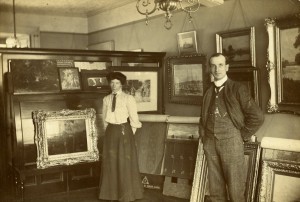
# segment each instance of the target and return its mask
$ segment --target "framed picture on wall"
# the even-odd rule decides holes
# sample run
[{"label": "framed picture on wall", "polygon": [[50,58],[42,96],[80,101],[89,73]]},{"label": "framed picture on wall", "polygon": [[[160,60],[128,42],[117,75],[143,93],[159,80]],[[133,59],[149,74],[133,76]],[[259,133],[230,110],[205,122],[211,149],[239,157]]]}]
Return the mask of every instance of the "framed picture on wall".
[{"label": "framed picture on wall", "polygon": [[125,93],[132,95],[136,100],[138,112],[154,112],[158,110],[160,102],[159,99],[161,85],[159,83],[159,77],[158,73],[157,68],[153,68],[135,67],[134,69],[130,68],[122,67],[112,67],[111,70],[116,71],[123,73],[127,77],[126,82],[122,89]]},{"label": "framed picture on wall", "polygon": [[108,73],[108,71],[106,70],[81,70],[81,74],[82,84],[83,90],[90,91],[103,91],[108,92],[110,91],[110,87],[108,82],[106,76]]},{"label": "framed picture on wall", "polygon": [[293,111],[300,111],[300,38],[300,13],[279,19],[272,19],[270,18],[266,19],[266,26],[269,38],[268,57],[268,63],[267,65],[269,73],[269,82],[271,90],[271,95],[268,106],[268,112]]},{"label": "framed picture on wall", "polygon": [[11,74],[11,77],[13,88],[12,90],[14,94],[50,93],[60,92],[59,83],[59,78],[57,68],[57,64],[56,60],[35,60],[27,59],[29,60],[19,59],[9,60],[9,70]]},{"label": "framed picture on wall", "polygon": [[187,32],[179,33],[177,35],[178,47],[179,55],[195,54],[198,53],[197,43],[196,32],[197,31],[189,31],[191,32]]},{"label": "framed picture on wall", "polygon": [[235,68],[229,69],[229,71],[227,73],[228,77],[232,80],[237,81],[245,85],[247,88],[249,92],[249,93],[258,105],[260,105],[259,86],[259,81],[258,77],[259,73],[258,74],[259,69],[250,67],[251,68]]},{"label": "framed picture on wall", "polygon": [[249,28],[245,28],[232,30],[216,33],[216,49],[218,53],[223,53],[227,58],[230,66],[233,67],[240,67],[244,66],[248,67],[250,66],[255,67],[256,65],[255,50],[255,28],[253,27],[247,27]]},{"label": "framed picture on wall", "polygon": [[81,86],[79,72],[78,68],[72,68],[64,67],[62,68],[58,68],[59,74],[60,86],[62,91],[68,91],[81,90]]},{"label": "framed picture on wall", "polygon": [[188,55],[190,56],[170,57],[168,59],[168,83],[169,97],[169,101],[174,103],[189,104],[201,104],[208,77],[205,72],[206,72],[206,57],[202,55]]}]

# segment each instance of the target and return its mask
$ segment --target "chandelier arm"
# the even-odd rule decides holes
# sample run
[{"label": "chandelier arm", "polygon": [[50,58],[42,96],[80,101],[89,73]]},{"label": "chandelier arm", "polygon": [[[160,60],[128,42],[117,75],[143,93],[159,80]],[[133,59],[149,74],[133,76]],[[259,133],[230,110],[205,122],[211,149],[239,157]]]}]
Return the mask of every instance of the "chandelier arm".
[{"label": "chandelier arm", "polygon": [[150,4],[149,2],[146,4],[143,3],[145,2],[140,2],[143,0],[138,0],[136,6],[137,10],[140,14],[148,16],[149,15],[153,13],[154,13],[157,8],[157,4],[155,2],[155,5],[151,11],[149,13],[147,8],[146,11],[147,12],[142,12],[140,9],[140,4],[144,7],[148,6]]}]

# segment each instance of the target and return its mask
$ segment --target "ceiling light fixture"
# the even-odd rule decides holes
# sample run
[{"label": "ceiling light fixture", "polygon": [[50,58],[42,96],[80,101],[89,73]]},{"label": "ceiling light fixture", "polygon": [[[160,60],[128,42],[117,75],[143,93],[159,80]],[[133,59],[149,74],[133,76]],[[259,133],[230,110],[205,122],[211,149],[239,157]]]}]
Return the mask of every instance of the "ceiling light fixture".
[{"label": "ceiling light fixture", "polygon": [[20,45],[19,41],[16,36],[16,27],[15,12],[15,0],[13,0],[13,20],[14,36],[12,37],[8,37],[6,40],[6,44],[7,48],[16,48],[20,47]]},{"label": "ceiling light fixture", "polygon": [[178,8],[190,14],[191,12],[195,12],[199,9],[200,5],[200,0],[137,0],[137,2],[136,7],[138,12],[143,15],[146,15],[146,25],[148,25],[149,20],[149,16],[157,10],[161,10],[165,11],[165,16],[166,20],[164,25],[166,29],[171,29],[172,25],[171,19],[172,15],[172,13],[170,12],[177,10]]},{"label": "ceiling light fixture", "polygon": [[206,6],[207,7],[211,7],[223,4],[225,0],[137,0],[137,2],[136,7],[138,12],[143,15],[146,15],[146,25],[148,25],[149,19],[149,15],[153,14],[156,10],[161,10],[165,12],[165,16],[166,20],[164,25],[166,29],[171,29],[172,25],[171,19],[172,15],[171,11],[172,12],[178,9],[182,10],[187,13],[189,14],[190,19],[191,21],[191,13],[194,12],[198,11],[200,5]]}]

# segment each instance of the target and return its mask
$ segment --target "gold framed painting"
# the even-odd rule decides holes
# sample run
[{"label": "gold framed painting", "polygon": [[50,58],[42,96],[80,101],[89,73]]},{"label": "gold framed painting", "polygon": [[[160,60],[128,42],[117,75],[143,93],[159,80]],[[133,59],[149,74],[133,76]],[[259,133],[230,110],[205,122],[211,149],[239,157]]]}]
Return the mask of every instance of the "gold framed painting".
[{"label": "gold framed painting", "polygon": [[33,120],[35,128],[35,142],[37,149],[37,168],[42,169],[54,166],[63,165],[70,165],[82,162],[89,162],[98,161],[99,157],[99,152],[97,146],[98,137],[96,133],[95,120],[96,112],[92,107],[84,110],[70,110],[66,109],[59,111],[48,111],[38,110],[33,112]]}]

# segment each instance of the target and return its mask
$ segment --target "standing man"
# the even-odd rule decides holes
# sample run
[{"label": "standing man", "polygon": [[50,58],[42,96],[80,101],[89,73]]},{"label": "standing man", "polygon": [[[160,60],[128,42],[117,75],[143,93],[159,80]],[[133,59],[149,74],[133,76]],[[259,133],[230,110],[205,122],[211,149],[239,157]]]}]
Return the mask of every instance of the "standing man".
[{"label": "standing man", "polygon": [[246,87],[240,83],[230,80],[227,76],[227,72],[229,68],[225,56],[220,53],[217,53],[212,55],[209,61],[210,71],[214,78],[214,85],[210,86],[204,96],[200,121],[199,131],[203,142],[204,150],[208,165],[208,178],[209,182],[210,198],[212,202],[218,201],[219,202],[227,201],[227,192],[231,202],[245,202],[245,195],[244,197],[246,178],[246,171],[244,165],[244,147],[243,143],[249,141],[252,135],[257,131],[264,121],[264,117],[263,113],[251,97]]}]

